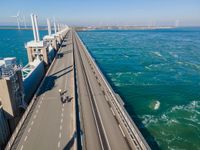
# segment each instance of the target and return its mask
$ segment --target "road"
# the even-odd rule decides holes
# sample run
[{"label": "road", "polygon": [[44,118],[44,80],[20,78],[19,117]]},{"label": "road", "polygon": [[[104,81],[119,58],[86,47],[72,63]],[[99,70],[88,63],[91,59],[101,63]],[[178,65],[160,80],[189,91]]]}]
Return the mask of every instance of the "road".
[{"label": "road", "polygon": [[78,99],[80,107],[80,116],[81,128],[83,133],[82,137],[83,149],[94,150],[102,149],[107,150],[111,149],[116,150],[126,150],[130,149],[130,148],[126,140],[125,140],[123,132],[116,119],[115,120],[115,115],[112,109],[109,105],[107,100],[99,84],[91,66],[89,63],[82,46],[75,32],[73,32],[73,37],[74,49],[75,59],[76,73],[78,92]]},{"label": "road", "polygon": [[[62,43],[62,47],[59,52],[60,58],[56,58],[53,65],[44,81],[44,82],[40,89],[39,95],[29,117],[28,121],[26,121],[24,127],[22,127],[23,132],[21,132],[12,149],[23,150],[45,150],[68,149],[76,149],[75,139],[76,135],[76,121],[75,114],[74,81],[74,75],[73,54],[72,35],[70,30]],[[65,103],[61,102],[59,93],[59,89],[62,89],[62,92],[70,97],[70,101]]]}]

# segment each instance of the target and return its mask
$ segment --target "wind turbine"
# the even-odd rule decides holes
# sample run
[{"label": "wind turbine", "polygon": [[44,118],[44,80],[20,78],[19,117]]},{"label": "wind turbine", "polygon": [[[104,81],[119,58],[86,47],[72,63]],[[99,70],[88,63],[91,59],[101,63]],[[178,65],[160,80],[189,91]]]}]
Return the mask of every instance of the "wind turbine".
[{"label": "wind turbine", "polygon": [[26,19],[25,15],[23,15],[24,28],[26,29],[27,28]]},{"label": "wind turbine", "polygon": [[19,10],[16,16],[10,16],[17,19],[18,30],[19,29],[20,31],[20,12]]},{"label": "wind turbine", "polygon": [[55,35],[57,32],[57,27],[55,19],[55,16],[54,19],[54,29]]}]

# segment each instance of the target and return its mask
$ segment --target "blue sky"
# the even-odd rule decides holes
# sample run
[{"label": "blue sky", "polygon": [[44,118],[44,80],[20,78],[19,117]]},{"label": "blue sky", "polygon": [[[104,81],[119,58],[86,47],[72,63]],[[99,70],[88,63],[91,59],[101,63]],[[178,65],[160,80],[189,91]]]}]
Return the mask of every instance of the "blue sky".
[{"label": "blue sky", "polygon": [[200,26],[200,0],[1,0],[0,5],[0,25],[6,25],[8,24],[15,25],[16,23],[15,19],[10,17],[11,16],[16,14],[19,9],[26,15],[27,22],[30,22],[30,13],[34,12],[38,15],[41,26],[45,23],[45,18],[47,17],[51,18],[54,16],[58,21],[66,23],[70,25],[174,25],[176,20],[178,20],[180,26]]}]

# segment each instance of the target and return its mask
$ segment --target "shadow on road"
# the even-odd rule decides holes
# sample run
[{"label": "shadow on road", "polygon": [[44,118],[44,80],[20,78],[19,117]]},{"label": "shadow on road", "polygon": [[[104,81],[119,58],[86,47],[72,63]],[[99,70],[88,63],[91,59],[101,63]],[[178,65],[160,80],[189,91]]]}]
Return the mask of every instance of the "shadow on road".
[{"label": "shadow on road", "polygon": [[52,76],[53,76],[68,69],[72,67],[74,65],[71,65],[58,71],[52,74]]},{"label": "shadow on road", "polygon": [[67,54],[72,53],[73,50],[66,50],[68,51],[63,51],[62,53],[63,55]]},{"label": "shadow on road", "polygon": [[57,72],[52,75],[47,76],[41,88],[40,87],[40,92],[36,95],[39,96],[46,92],[47,91],[52,90],[55,86],[55,84],[56,80],[69,73],[74,70],[73,69],[73,68],[69,70],[66,70],[70,68],[71,67],[66,67],[68,68],[62,69],[61,70]]},{"label": "shadow on road", "polygon": [[77,133],[75,131],[72,137],[65,147],[64,146],[63,150],[70,150],[74,144],[74,141],[77,136]]}]

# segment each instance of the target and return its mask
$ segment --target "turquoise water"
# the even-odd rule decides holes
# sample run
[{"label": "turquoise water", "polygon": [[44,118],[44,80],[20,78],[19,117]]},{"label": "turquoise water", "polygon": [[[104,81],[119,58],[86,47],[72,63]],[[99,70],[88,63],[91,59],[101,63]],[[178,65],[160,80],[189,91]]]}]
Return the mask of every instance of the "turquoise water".
[{"label": "turquoise water", "polygon": [[[17,57],[17,60],[19,64],[26,65],[28,62],[27,53],[25,47],[25,43],[31,40],[33,40],[33,35],[32,30],[0,30],[0,58],[7,57]],[[42,30],[41,32],[40,30],[40,37],[43,37],[46,33],[47,35],[47,31]]]},{"label": "turquoise water", "polygon": [[200,149],[200,28],[183,28],[181,29],[151,30],[131,31],[93,31],[79,32],[79,34],[100,67],[112,85],[115,91],[119,93],[125,101],[127,110],[140,129],[147,140],[153,149],[184,149],[193,150]]},{"label": "turquoise water", "polygon": [[[137,31],[100,31],[80,32],[79,34],[116,92],[120,93],[126,104],[126,108],[131,116],[136,122],[145,137],[153,149],[159,148],[164,149],[186,149],[193,150],[200,149],[200,62],[200,28],[194,28],[192,29],[149,30]],[[24,65],[28,62],[26,50],[23,45],[28,41],[33,39],[32,31],[4,30],[0,30],[0,57],[9,57],[13,56],[17,57],[19,63]],[[40,31],[41,37],[48,32]]]}]

